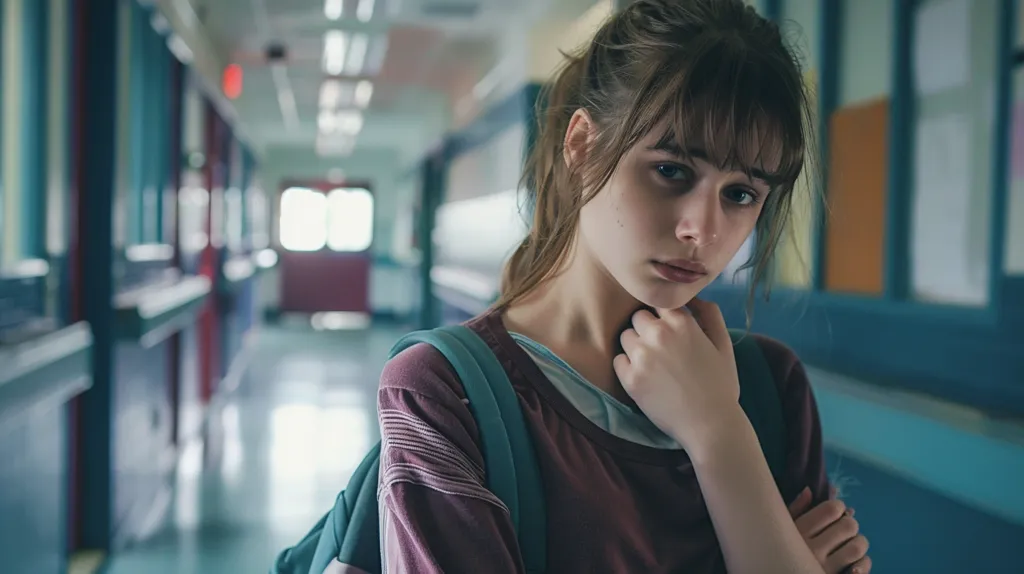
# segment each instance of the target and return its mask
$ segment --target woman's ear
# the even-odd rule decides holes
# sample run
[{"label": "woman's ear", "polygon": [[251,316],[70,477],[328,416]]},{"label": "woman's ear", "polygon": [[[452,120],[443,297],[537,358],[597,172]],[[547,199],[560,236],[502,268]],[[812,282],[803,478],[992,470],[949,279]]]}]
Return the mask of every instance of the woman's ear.
[{"label": "woman's ear", "polygon": [[594,136],[595,128],[591,117],[585,109],[581,108],[576,110],[570,120],[563,144],[563,157],[567,167],[571,170],[586,159],[590,144]]}]

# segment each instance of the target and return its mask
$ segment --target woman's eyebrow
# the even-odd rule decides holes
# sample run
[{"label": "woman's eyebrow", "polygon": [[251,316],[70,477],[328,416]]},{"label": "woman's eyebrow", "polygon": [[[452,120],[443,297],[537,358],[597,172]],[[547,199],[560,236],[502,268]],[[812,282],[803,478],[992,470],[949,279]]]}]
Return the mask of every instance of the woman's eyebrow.
[{"label": "woman's eyebrow", "polygon": [[[681,160],[689,158],[698,159],[707,162],[709,161],[708,155],[706,151],[700,148],[694,147],[688,149],[686,153],[671,139],[664,138],[652,146],[648,146],[648,150],[662,152],[675,156]],[[768,187],[775,187],[783,182],[783,178],[767,173],[762,170],[755,168],[748,169],[736,169],[747,174],[753,179],[758,180]]]}]

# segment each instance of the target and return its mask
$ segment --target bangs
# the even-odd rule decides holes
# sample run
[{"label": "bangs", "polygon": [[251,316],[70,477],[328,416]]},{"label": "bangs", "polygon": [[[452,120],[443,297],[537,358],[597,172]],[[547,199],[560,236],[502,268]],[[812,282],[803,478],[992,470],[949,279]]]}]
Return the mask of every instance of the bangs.
[{"label": "bangs", "polygon": [[649,114],[636,110],[643,119],[634,125],[641,130],[635,137],[640,137],[654,129],[664,129],[659,144],[670,149],[678,149],[684,157],[696,149],[721,170],[738,170],[766,180],[772,187],[793,185],[803,168],[805,147],[804,129],[806,98],[802,84],[793,85],[792,74],[786,74],[782,63],[756,53],[737,38],[718,37],[692,42],[687,54],[677,55],[669,62],[662,62],[659,71],[651,71],[663,81],[651,80],[647,96],[637,100],[638,107],[646,101]]}]

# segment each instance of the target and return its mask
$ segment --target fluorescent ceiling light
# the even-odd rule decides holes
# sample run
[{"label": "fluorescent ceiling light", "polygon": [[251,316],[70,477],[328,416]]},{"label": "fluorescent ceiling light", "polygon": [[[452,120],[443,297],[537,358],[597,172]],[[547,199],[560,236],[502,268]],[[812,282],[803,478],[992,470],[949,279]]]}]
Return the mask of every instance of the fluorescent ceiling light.
[{"label": "fluorescent ceiling light", "polygon": [[325,0],[324,11],[326,17],[330,20],[337,20],[342,17],[344,0]]},{"label": "fluorescent ceiling light", "polygon": [[372,97],[374,87],[371,81],[367,80],[362,80],[355,86],[354,103],[357,107],[363,108],[367,107]]},{"label": "fluorescent ceiling light", "polygon": [[353,35],[348,52],[348,60],[346,66],[346,70],[349,75],[359,75],[362,71],[365,64],[369,43],[369,38],[367,34],[363,33],[357,33]]},{"label": "fluorescent ceiling light", "polygon": [[357,9],[357,17],[361,22],[366,22],[370,21],[373,15],[374,11],[375,0],[360,0]]},{"label": "fluorescent ceiling light", "polygon": [[344,32],[336,30],[331,30],[325,34],[324,43],[324,48],[323,67],[326,74],[333,75],[339,75],[343,72],[346,56],[346,42],[347,38]]}]

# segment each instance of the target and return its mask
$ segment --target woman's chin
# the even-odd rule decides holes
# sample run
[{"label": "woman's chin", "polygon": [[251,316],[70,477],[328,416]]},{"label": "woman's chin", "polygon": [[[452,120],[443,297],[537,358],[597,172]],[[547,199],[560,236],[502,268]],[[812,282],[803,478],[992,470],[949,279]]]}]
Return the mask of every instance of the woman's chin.
[{"label": "woman's chin", "polygon": [[649,307],[661,309],[674,309],[683,307],[693,299],[704,285],[665,284],[663,281],[661,285],[648,285],[631,294],[641,303]]}]

